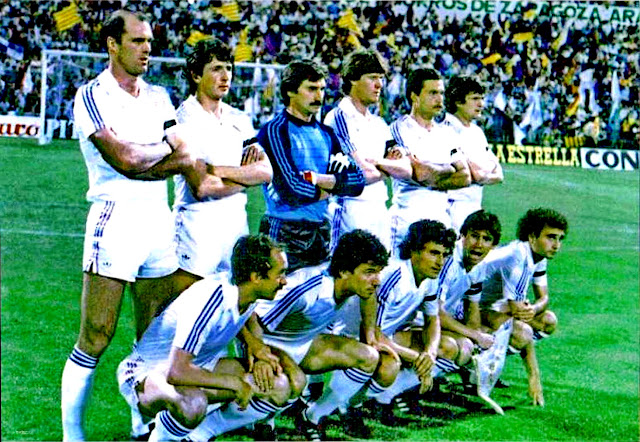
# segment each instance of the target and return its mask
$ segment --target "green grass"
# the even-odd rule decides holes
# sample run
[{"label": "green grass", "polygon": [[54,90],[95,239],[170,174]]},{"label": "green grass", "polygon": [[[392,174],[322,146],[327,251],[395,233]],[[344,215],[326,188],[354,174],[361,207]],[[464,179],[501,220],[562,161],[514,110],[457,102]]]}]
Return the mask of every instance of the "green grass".
[{"label": "green grass", "polygon": [[[549,267],[552,307],[560,318],[559,332],[538,346],[547,406],[535,409],[526,404],[526,383],[523,365],[515,357],[508,360],[504,377],[513,387],[494,391],[493,397],[508,409],[505,416],[497,416],[482,408],[449,404],[443,407],[450,414],[411,419],[404,415],[393,429],[371,421],[376,440],[595,440],[599,441],[638,440],[639,310],[638,265],[639,173],[536,167],[507,167],[505,184],[486,188],[486,207],[500,216],[504,227],[504,241],[513,240],[516,220],[527,208],[540,205],[554,207],[567,215],[572,225],[562,251]],[[76,142],[60,142],[40,147],[32,141],[0,139],[0,195],[2,378],[2,440],[57,440],[61,439],[59,396],[61,370],[76,338],[79,324],[82,238],[88,205],[83,198],[87,188],[86,170]],[[117,363],[128,353],[133,335],[132,307],[126,301],[115,339],[98,366],[93,397],[88,411],[87,436],[93,440],[126,440],[129,429],[128,408],[118,392],[115,374]],[[259,189],[253,189],[250,195],[250,224],[254,232],[263,206]],[[290,418],[280,419],[285,439],[295,437]],[[337,428],[330,429],[329,436],[336,439],[346,438]]]}]

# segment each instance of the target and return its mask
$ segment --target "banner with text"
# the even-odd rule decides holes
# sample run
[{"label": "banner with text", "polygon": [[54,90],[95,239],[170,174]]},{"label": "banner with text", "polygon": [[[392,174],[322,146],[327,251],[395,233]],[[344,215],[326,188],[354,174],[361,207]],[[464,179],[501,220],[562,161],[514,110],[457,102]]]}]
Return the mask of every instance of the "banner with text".
[{"label": "banner with text", "polygon": [[30,138],[38,138],[40,131],[40,119],[37,117],[5,115],[0,115],[0,136]]},{"label": "banner with text", "polygon": [[631,171],[639,169],[639,151],[635,150],[602,149],[592,148],[581,148],[580,153],[583,168],[592,169],[614,170],[623,171]]},{"label": "banner with text", "polygon": [[493,147],[495,153],[501,163],[514,164],[522,164],[552,166],[571,167],[581,167],[580,157],[578,148],[562,148],[546,146],[514,145],[506,145],[496,144]]},{"label": "banner with text", "polygon": [[623,6],[614,2],[590,3],[578,1],[513,1],[505,0],[501,1],[477,0],[433,0],[428,2],[430,10],[436,12],[440,15],[453,16],[463,19],[470,14],[480,18],[489,13],[494,18],[501,14],[513,15],[527,12],[527,16],[544,16],[560,18],[562,20],[570,20],[581,25],[589,23],[610,23],[616,25],[622,24],[627,25],[637,25],[640,21],[640,8],[631,6]]}]

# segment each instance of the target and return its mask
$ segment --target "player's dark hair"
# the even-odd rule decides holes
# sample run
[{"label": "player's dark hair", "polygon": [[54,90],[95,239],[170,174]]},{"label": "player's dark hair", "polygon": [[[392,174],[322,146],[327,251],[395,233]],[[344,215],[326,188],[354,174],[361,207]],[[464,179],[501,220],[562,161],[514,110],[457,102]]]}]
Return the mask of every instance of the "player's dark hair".
[{"label": "player's dark hair", "polygon": [[342,90],[344,94],[348,95],[351,91],[352,86],[351,82],[359,80],[364,74],[387,74],[387,69],[386,64],[382,57],[376,50],[358,50],[353,52],[348,55],[341,72],[342,80]]},{"label": "player's dark hair", "polygon": [[542,231],[545,226],[556,228],[568,233],[568,222],[565,216],[558,212],[552,209],[539,207],[527,211],[518,221],[516,235],[519,240],[527,242],[531,234],[538,238]]},{"label": "player's dark hair", "polygon": [[493,244],[496,245],[499,243],[501,235],[501,223],[496,215],[483,210],[479,210],[469,215],[465,220],[460,230],[461,235],[464,236],[471,230],[478,231],[483,230],[489,232],[493,238]]},{"label": "player's dark hair", "polygon": [[254,235],[246,235],[239,238],[234,245],[231,260],[231,281],[235,286],[250,281],[250,276],[252,272],[256,272],[262,277],[266,277],[268,271],[272,268],[273,264],[271,254],[273,249],[282,250],[282,247],[265,234],[258,234]]},{"label": "player's dark hair", "polygon": [[458,104],[465,104],[467,95],[474,93],[484,95],[485,91],[483,86],[476,80],[474,78],[462,76],[453,77],[449,82],[445,92],[445,104],[447,112],[454,114],[456,113]]},{"label": "player's dark hair", "polygon": [[410,72],[408,77],[406,87],[406,97],[410,104],[412,103],[411,95],[414,93],[419,96],[424,86],[424,81],[435,80],[441,80],[442,78],[440,74],[434,69],[430,68],[420,68]]},{"label": "player's dark hair", "polygon": [[100,31],[100,40],[106,49],[107,45],[107,38],[112,37],[118,44],[122,44],[122,37],[125,31],[125,17],[132,15],[140,21],[148,23],[151,21],[149,16],[141,12],[136,10],[131,6],[125,6],[125,7],[114,12],[106,19]]},{"label": "player's dark hair", "polygon": [[356,229],[341,236],[331,258],[329,269],[329,274],[335,278],[339,277],[341,272],[345,271],[352,272],[361,264],[369,264],[382,267],[386,266],[388,262],[389,254],[385,247],[376,236],[366,231],[360,229]]},{"label": "player's dark hair", "polygon": [[303,81],[308,80],[314,82],[321,80],[327,76],[327,72],[324,67],[312,60],[301,60],[289,63],[285,68],[281,76],[280,91],[282,101],[285,106],[288,106],[290,99],[288,95],[288,92],[296,93]]},{"label": "player's dark hair", "polygon": [[202,76],[204,73],[204,66],[212,61],[214,58],[221,62],[229,63],[233,64],[232,52],[229,46],[219,39],[213,37],[197,42],[193,50],[186,58],[186,64],[183,71],[183,77],[189,82],[189,93],[194,94],[197,89],[197,84],[192,77],[197,76]]},{"label": "player's dark hair", "polygon": [[452,229],[448,229],[444,224],[438,221],[424,219],[415,222],[409,226],[408,232],[399,247],[399,257],[404,260],[411,258],[411,253],[422,251],[427,243],[432,242],[444,246],[448,253],[451,253],[456,239],[456,234]]}]

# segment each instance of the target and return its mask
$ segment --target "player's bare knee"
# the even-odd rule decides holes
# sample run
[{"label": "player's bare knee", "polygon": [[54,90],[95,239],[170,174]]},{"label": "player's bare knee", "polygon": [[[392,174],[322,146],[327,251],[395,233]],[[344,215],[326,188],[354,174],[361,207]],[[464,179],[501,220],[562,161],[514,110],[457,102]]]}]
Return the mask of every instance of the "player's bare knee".
[{"label": "player's bare knee", "polygon": [[557,325],[557,317],[554,312],[550,311],[545,311],[543,318],[543,331],[548,334],[551,334],[555,332]]},{"label": "player's bare knee", "polygon": [[533,330],[531,326],[521,321],[514,321],[514,325],[513,330],[510,341],[510,344],[517,349],[522,349],[526,346],[533,341]]},{"label": "player's bare knee", "polygon": [[358,343],[354,352],[355,361],[354,362],[354,368],[358,368],[364,371],[369,372],[373,372],[376,368],[378,364],[379,358],[379,354],[377,350],[371,346],[364,344]]},{"label": "player's bare knee", "polygon": [[376,370],[375,377],[376,382],[383,387],[388,387],[392,385],[396,378],[400,370],[401,366],[400,362],[394,358],[389,355],[384,353],[380,353],[380,358],[378,366]]},{"label": "player's bare knee", "polygon": [[177,388],[180,394],[178,400],[168,407],[171,412],[180,423],[189,428],[194,428],[205,418],[208,402],[207,397],[200,389],[194,388]]},{"label": "player's bare knee", "polygon": [[288,376],[284,374],[276,376],[274,380],[274,384],[272,388],[267,395],[267,399],[276,405],[281,406],[285,405],[292,396],[292,387]]},{"label": "player's bare knee", "polygon": [[456,360],[459,352],[458,344],[454,338],[450,336],[442,336],[441,339],[438,354],[441,358],[452,360]]},{"label": "player's bare knee", "polygon": [[457,341],[459,350],[458,355],[455,361],[457,365],[462,366],[467,364],[471,359],[473,352],[474,346],[473,342],[469,339],[465,337],[460,339]]}]

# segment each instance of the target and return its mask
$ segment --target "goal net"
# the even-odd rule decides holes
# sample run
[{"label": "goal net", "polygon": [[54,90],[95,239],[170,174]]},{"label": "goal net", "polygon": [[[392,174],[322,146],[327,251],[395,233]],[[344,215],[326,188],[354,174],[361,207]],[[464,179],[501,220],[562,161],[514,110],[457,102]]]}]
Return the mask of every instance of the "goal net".
[{"label": "goal net", "polygon": [[[76,91],[80,86],[96,76],[107,67],[107,54],[62,50],[44,49],[40,64],[41,73],[40,92],[40,144],[48,144],[55,135],[61,138],[76,138],[73,126],[73,103]],[[258,63],[239,62],[235,64],[231,91],[225,100],[228,104],[243,110],[249,114],[256,128],[271,118],[281,107],[278,91],[280,74],[284,66]],[[152,57],[149,64],[149,69],[143,78],[149,83],[161,85],[166,88],[176,108],[188,95],[188,83],[182,74],[185,58]]]}]

